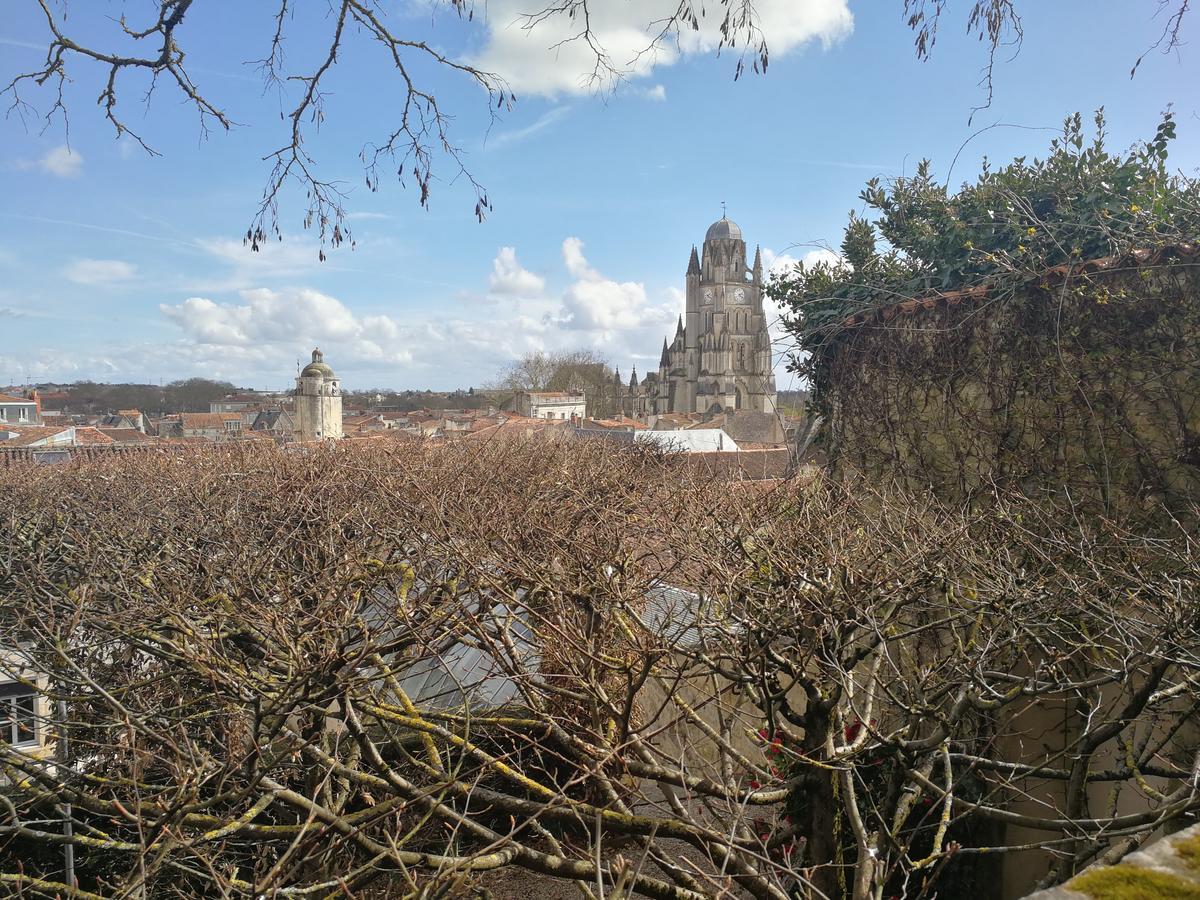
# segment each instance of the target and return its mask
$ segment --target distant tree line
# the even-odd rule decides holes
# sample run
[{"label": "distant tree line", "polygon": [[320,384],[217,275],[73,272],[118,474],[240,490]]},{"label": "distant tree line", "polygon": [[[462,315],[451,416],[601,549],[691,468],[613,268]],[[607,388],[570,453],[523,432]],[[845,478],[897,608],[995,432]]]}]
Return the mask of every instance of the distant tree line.
[{"label": "distant tree line", "polygon": [[614,415],[620,411],[617,375],[609,359],[593,350],[581,350],[552,352],[538,351],[527,353],[504,367],[485,387],[506,400],[521,391],[582,391],[588,395],[588,411],[590,415],[600,417]]},{"label": "distant tree line", "polygon": [[427,390],[405,390],[401,391],[376,389],[343,392],[345,405],[357,407],[384,407],[404,412],[419,410],[484,409],[497,403],[497,397],[471,387],[447,392]]},{"label": "distant tree line", "polygon": [[122,409],[137,409],[148,414],[166,414],[188,411],[208,411],[209,403],[229,394],[244,390],[227,381],[216,381],[200,378],[191,378],[173,381],[165,385],[129,383],[112,384],[82,381],[60,388],[70,397],[61,404],[46,404],[51,408],[60,408],[65,412],[79,414],[99,414]]}]

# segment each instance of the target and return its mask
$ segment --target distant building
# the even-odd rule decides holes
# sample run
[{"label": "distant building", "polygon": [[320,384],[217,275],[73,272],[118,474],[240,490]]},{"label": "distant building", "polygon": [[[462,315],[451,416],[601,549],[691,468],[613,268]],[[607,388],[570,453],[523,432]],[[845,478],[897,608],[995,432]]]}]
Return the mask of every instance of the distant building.
[{"label": "distant building", "polygon": [[339,439],[343,437],[342,396],[340,382],[331,367],[324,362],[320,349],[313,349],[312,360],[301,372],[296,381],[295,395],[295,414],[296,438],[301,441]]},{"label": "distant building", "polygon": [[[19,647],[0,644],[0,744],[19,749],[28,754],[41,757],[49,736],[47,724],[51,721],[51,711],[44,691],[47,685],[45,676],[31,666],[28,656]],[[0,788],[8,784],[6,776],[0,774]]]},{"label": "distant building", "polygon": [[266,432],[278,437],[292,438],[295,431],[295,423],[292,415],[288,410],[281,408],[260,410],[251,424],[251,430],[257,432]]},{"label": "distant building", "polygon": [[145,434],[147,430],[147,422],[145,417],[138,409],[126,409],[104,416],[98,423],[101,427],[115,429],[134,429]]},{"label": "distant building", "polygon": [[160,424],[160,434],[165,437],[184,438],[202,438],[215,441],[240,437],[243,431],[243,422],[241,413],[230,412],[226,413],[182,413],[172,419],[163,420]]},{"label": "distant building", "polygon": [[75,447],[105,445],[113,444],[115,439],[103,433],[97,427],[71,425],[67,427],[39,425],[0,425],[0,448],[26,447],[31,448],[62,447]]},{"label": "distant building", "polygon": [[586,415],[586,395],[581,392],[532,392],[522,391],[515,396],[515,410],[518,414],[529,418],[566,420],[581,419]]},{"label": "distant building", "polygon": [[635,371],[626,388],[615,375],[614,384],[623,411],[630,415],[645,416],[679,413],[717,414],[738,409],[776,415],[776,395],[770,338],[762,298],[763,272],[761,254],[757,249],[752,265],[747,267],[745,243],[739,225],[724,217],[708,228],[700,255],[693,246],[686,275],[686,311],[671,342],[664,339],[659,367],[638,381]]},{"label": "distant building", "polygon": [[269,398],[255,394],[230,394],[218,400],[210,401],[210,413],[241,412],[246,409],[260,405]]},{"label": "distant building", "polygon": [[8,424],[21,425],[40,425],[40,404],[35,390],[31,398],[19,397],[0,393],[0,425]]}]

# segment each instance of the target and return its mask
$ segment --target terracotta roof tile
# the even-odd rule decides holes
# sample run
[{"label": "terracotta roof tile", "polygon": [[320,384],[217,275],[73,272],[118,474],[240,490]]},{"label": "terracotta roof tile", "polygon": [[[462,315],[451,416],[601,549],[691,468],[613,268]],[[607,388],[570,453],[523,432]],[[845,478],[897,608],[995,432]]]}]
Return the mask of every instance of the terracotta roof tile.
[{"label": "terracotta roof tile", "polygon": [[61,434],[67,431],[67,427],[55,426],[11,425],[0,425],[0,431],[16,434],[16,436],[0,442],[0,447],[16,447],[27,446],[38,441]]},{"label": "terracotta roof tile", "polygon": [[133,443],[154,442],[158,439],[150,435],[145,434],[133,428],[117,428],[99,427],[97,430],[104,435],[119,443]]},{"label": "terracotta roof tile", "polygon": [[180,413],[179,420],[183,428],[191,430],[196,429],[223,428],[226,421],[242,421],[241,413]]},{"label": "terracotta roof tile", "polygon": [[75,443],[78,445],[88,445],[111,444],[115,442],[113,438],[100,432],[97,428],[89,426],[75,427]]},{"label": "terracotta roof tile", "polygon": [[[1041,281],[1043,285],[1075,276],[1160,265],[1174,259],[1190,260],[1200,256],[1200,242],[1182,242],[1158,248],[1133,250],[1121,255],[1101,257],[1078,263],[1067,263],[1048,268],[1028,280],[1031,282]],[[890,321],[898,315],[908,315],[917,311],[931,309],[939,305],[957,305],[965,301],[976,301],[986,298],[992,285],[982,284],[950,292],[936,291],[887,306],[854,314],[843,320],[843,327],[849,328],[865,324],[877,318],[885,322]]]}]

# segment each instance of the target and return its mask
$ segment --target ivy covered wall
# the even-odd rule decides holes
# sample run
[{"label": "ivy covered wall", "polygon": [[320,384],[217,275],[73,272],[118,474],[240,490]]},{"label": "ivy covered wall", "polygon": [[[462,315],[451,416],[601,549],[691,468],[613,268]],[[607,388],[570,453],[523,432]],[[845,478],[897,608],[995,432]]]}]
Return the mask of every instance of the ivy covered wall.
[{"label": "ivy covered wall", "polygon": [[827,350],[824,395],[828,419],[827,450],[834,470],[915,485],[929,485],[949,496],[966,497],[989,491],[993,482],[1031,494],[1106,506],[1134,503],[1151,510],[1181,510],[1200,499],[1200,245],[1186,244],[1074,266],[1061,266],[1022,284],[933,295],[893,304],[856,319]]}]

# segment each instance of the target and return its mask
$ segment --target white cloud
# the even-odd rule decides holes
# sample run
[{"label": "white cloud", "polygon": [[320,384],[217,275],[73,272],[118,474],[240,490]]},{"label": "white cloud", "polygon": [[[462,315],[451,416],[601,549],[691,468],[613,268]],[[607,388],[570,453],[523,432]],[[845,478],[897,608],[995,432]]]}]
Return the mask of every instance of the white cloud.
[{"label": "white cloud", "polygon": [[564,105],[554,107],[541,115],[533,122],[525,127],[501,132],[493,137],[489,138],[486,145],[488,149],[497,149],[513,144],[522,142],[542,131],[546,130],[570,111],[570,107]]},{"label": "white cloud", "polygon": [[645,89],[641,94],[644,98],[662,102],[666,100],[666,93],[665,86],[661,84],[657,84]]},{"label": "white cloud", "polygon": [[[640,0],[636,3],[613,0],[593,3],[588,11],[593,38],[607,53],[609,65],[617,74],[596,67],[596,57],[588,42],[580,39],[581,19],[558,14],[545,18],[532,27],[524,16],[532,9],[526,0],[490,0],[488,7],[488,42],[474,64],[505,77],[517,94],[569,94],[614,87],[616,79],[646,77],[658,66],[669,66],[685,55],[713,52],[721,40],[720,30],[726,7],[712,3],[697,32],[684,26],[677,41],[664,43],[649,53],[645,52],[656,34],[655,24],[677,12],[679,0]],[[772,55],[778,57],[815,40],[827,46],[846,37],[853,29],[853,18],[845,0],[758,0],[755,5],[759,25]]]},{"label": "white cloud", "polygon": [[655,361],[664,336],[671,334],[683,305],[683,292],[676,287],[665,289],[660,296],[651,297],[642,283],[609,278],[587,259],[581,238],[569,236],[560,247],[567,283],[558,291],[548,289],[543,278],[520,267],[515,247],[503,247],[495,259],[489,278],[490,294],[504,296],[504,303],[487,305],[484,318],[477,320],[431,321],[420,341],[420,361],[428,360],[431,367],[443,365],[444,353],[454,350],[461,359],[470,359],[485,377],[508,361],[530,350],[571,350],[590,347],[625,363],[630,356],[640,353],[653,354]]},{"label": "white cloud", "polygon": [[123,160],[130,160],[141,153],[144,154],[145,150],[137,141],[126,134],[117,140],[116,144],[119,157]]},{"label": "white cloud", "polygon": [[77,151],[73,151],[66,145],[61,145],[50,150],[38,161],[38,165],[42,170],[61,178],[76,178],[82,173],[83,157]]},{"label": "white cloud", "polygon": [[68,279],[81,285],[98,286],[112,285],[128,281],[134,278],[137,271],[136,266],[128,262],[120,260],[81,258],[73,261],[64,268],[63,275]]},{"label": "white cloud", "polygon": [[591,269],[582,253],[583,243],[581,239],[572,236],[565,239],[562,245],[562,255],[568,272],[574,277],[587,280],[600,278],[599,274]]},{"label": "white cloud", "polygon": [[820,262],[832,263],[838,261],[841,257],[833,251],[825,248],[820,248],[809,251],[799,258],[785,252],[777,253],[770,248],[764,247],[762,253],[764,269],[769,273],[779,273],[792,269],[798,262],[810,267]]},{"label": "white cloud", "polygon": [[818,263],[834,263],[838,262],[843,258],[837,253],[828,249],[821,248],[807,252],[801,260],[804,266],[809,267],[816,265]]},{"label": "white cloud", "polygon": [[589,264],[583,253],[583,243],[578,237],[567,237],[562,246],[564,263],[569,273],[576,279],[563,294],[563,325],[572,329],[598,332],[608,339],[616,332],[634,331],[648,327],[653,328],[669,321],[677,304],[674,300],[663,306],[650,306],[643,284],[636,282],[620,282],[605,278]]},{"label": "white cloud", "polygon": [[242,303],[219,303],[204,297],[191,297],[176,305],[160,304],[160,312],[183,330],[185,338],[194,345],[206,345],[224,350],[251,351],[262,359],[303,352],[315,345],[336,348],[345,360],[350,359],[405,364],[412,359],[404,329],[390,317],[382,315],[358,317],[338,299],[311,289],[277,291],[259,288],[240,292]]},{"label": "white cloud", "polygon": [[526,297],[535,297],[541,294],[545,286],[544,278],[523,268],[517,260],[515,247],[504,246],[492,262],[493,270],[489,278],[489,286],[492,293],[509,296]]}]

